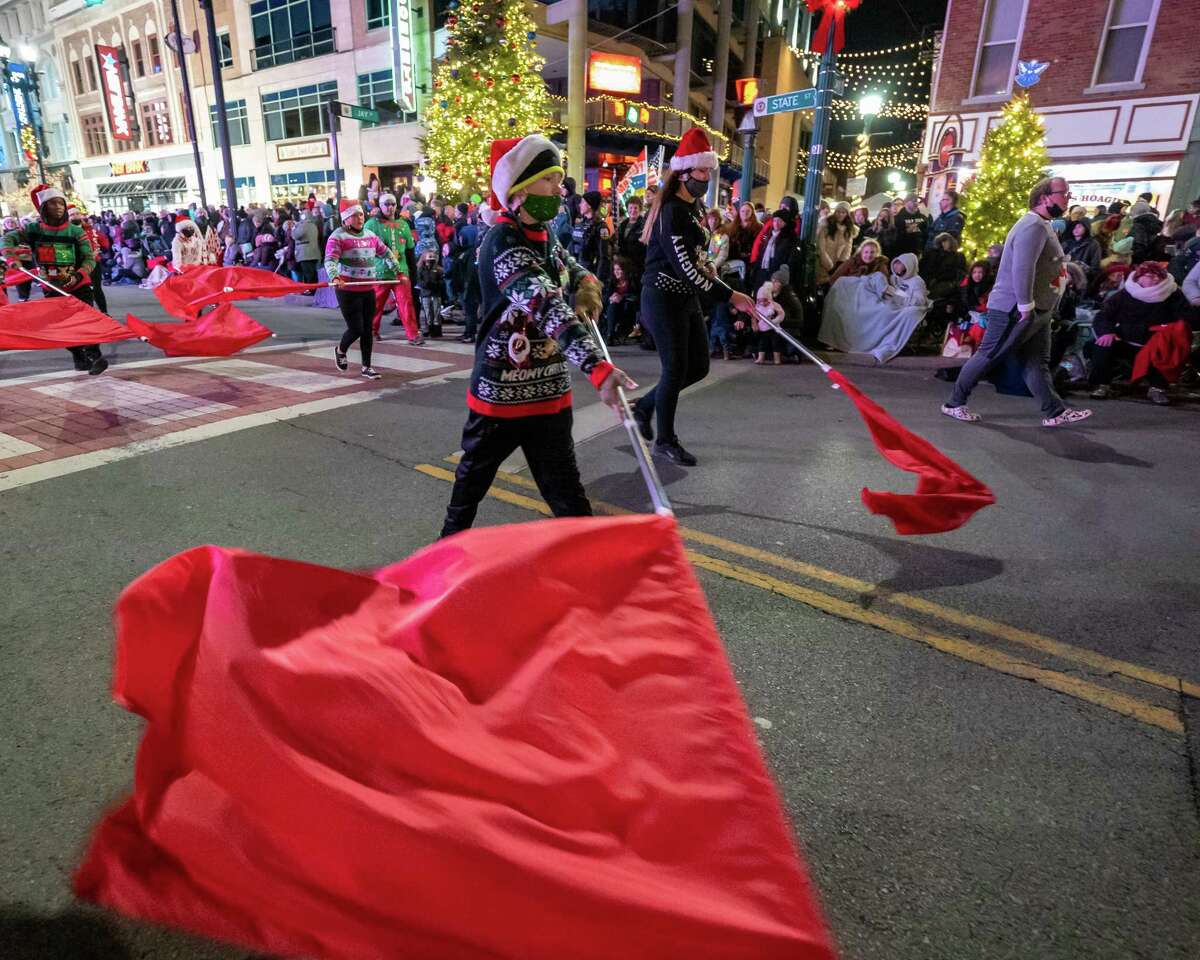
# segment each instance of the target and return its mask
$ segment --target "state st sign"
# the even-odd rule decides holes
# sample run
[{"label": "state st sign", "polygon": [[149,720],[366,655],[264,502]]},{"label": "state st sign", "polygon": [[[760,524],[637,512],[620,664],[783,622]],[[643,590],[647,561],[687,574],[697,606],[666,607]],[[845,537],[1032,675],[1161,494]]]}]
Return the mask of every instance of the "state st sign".
[{"label": "state st sign", "polygon": [[754,101],[753,114],[757,117],[796,111],[814,109],[816,104],[816,96],[817,92],[814,87],[800,90],[758,98]]}]

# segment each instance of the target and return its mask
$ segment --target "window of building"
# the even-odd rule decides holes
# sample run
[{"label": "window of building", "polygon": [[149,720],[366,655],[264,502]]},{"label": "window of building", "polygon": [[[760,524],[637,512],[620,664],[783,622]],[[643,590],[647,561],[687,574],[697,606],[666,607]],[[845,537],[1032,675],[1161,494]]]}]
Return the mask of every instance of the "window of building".
[{"label": "window of building", "polygon": [[[225,105],[231,146],[244,145],[250,143],[250,137],[247,108],[247,100],[241,99],[233,101],[227,101]],[[222,145],[217,120],[217,109],[214,105],[209,107],[213,141],[218,146]]]},{"label": "window of building", "polygon": [[83,143],[85,155],[90,157],[108,154],[108,147],[104,116],[100,114],[95,114],[88,116],[81,116],[80,121],[83,133]]},{"label": "window of building", "polygon": [[95,91],[97,87],[95,63],[93,55],[89,54],[84,58],[84,74],[86,81],[88,91]]},{"label": "window of building", "polygon": [[327,81],[320,84],[263,94],[262,103],[265,137],[269,141],[302,137],[328,133],[327,104],[337,99],[337,81]]},{"label": "window of building", "polygon": [[168,145],[174,143],[168,103],[164,98],[140,104],[143,131],[146,147]]},{"label": "window of building", "polygon": [[1100,51],[1094,85],[1133,83],[1140,81],[1153,25],[1157,15],[1159,0],[1111,0],[1104,36]]},{"label": "window of building", "polygon": [[154,73],[161,73],[162,69],[162,60],[159,40],[157,36],[153,35],[147,38],[151,70]]},{"label": "window of building", "polygon": [[80,61],[77,59],[72,59],[71,63],[72,75],[75,92],[78,96],[84,93],[85,89]]},{"label": "window of building", "polygon": [[220,64],[223,69],[232,67],[234,62],[232,44],[229,31],[219,31],[217,35],[220,57]]},{"label": "window of building", "polygon": [[258,69],[296,61],[334,52],[335,47],[329,0],[256,0],[250,5],[254,40],[254,68]]},{"label": "window of building", "polygon": [[390,0],[366,0],[366,25],[368,30],[390,26]]},{"label": "window of building", "polygon": [[976,62],[976,68],[972,95],[979,97],[1003,96],[1010,91],[1015,65],[1015,59],[1025,11],[1025,0],[988,0],[984,16]]},{"label": "window of building", "polygon": [[[381,123],[405,123],[414,122],[419,118],[415,112],[402,112],[394,99],[393,71],[389,69],[367,74],[358,75],[357,80],[358,103],[362,106],[380,109],[394,115],[394,119],[387,117]],[[374,124],[365,123],[361,126],[373,126]]]},{"label": "window of building", "polygon": [[146,68],[143,48],[141,40],[132,40],[131,45],[133,71],[136,78],[143,78],[146,74]]}]

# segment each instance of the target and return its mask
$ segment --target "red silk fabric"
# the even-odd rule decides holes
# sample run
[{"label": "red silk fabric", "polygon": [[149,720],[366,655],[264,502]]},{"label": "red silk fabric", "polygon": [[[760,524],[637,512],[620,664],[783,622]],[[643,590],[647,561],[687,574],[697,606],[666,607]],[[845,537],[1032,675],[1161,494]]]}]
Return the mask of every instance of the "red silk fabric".
[{"label": "red silk fabric", "polygon": [[0,350],[33,350],[71,347],[133,339],[136,335],[103,313],[73,297],[56,297],[0,306]]},{"label": "red silk fabric", "polygon": [[232,304],[225,303],[194,320],[182,323],[152,323],[143,321],[131,314],[127,314],[126,323],[128,329],[162,351],[168,356],[229,356],[269,338],[272,332]]},{"label": "red silk fabric", "polygon": [[443,960],[832,960],[830,942],[711,617],[670,518],[632,516],[559,520],[466,531],[374,573],[355,573],[215,547],[197,548],[163,562],[128,587],[117,604],[116,699],[147,720],[136,763],[134,795],[100,824],[75,879],[78,895],[127,913],[280,955],[362,960],[428,957]]},{"label": "red silk fabric", "polygon": [[945,532],[958,528],[982,508],[995,503],[994,492],[927,441],[911,432],[836,370],[830,369],[826,375],[850,397],[870,431],[876,447],[885,458],[898,468],[919,475],[917,488],[913,495],[862,489],[862,501],[871,513],[888,516],[899,534],[927,534]]},{"label": "red silk fabric", "polygon": [[275,297],[308,291],[317,286],[298,283],[278,274],[250,267],[200,265],[187,268],[182,274],[170,277],[155,289],[156,297],[167,312],[182,319],[194,319],[205,305],[260,297]]}]

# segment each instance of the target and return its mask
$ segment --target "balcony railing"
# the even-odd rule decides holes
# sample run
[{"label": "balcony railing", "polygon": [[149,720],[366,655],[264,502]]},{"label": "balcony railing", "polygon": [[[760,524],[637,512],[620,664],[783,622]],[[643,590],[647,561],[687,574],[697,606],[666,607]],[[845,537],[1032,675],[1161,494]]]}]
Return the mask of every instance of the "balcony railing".
[{"label": "balcony railing", "polygon": [[295,62],[336,52],[336,27],[326,27],[292,37],[257,46],[250,51],[253,69],[258,70]]}]

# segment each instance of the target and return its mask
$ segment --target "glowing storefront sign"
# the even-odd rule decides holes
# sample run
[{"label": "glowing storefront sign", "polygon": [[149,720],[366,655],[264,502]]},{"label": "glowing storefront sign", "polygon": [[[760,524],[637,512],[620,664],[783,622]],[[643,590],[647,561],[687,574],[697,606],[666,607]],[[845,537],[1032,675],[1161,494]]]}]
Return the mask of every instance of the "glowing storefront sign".
[{"label": "glowing storefront sign", "polygon": [[593,90],[616,93],[633,94],[640,94],[642,86],[641,63],[639,57],[608,53],[592,52],[589,57],[588,74],[588,85]]}]

